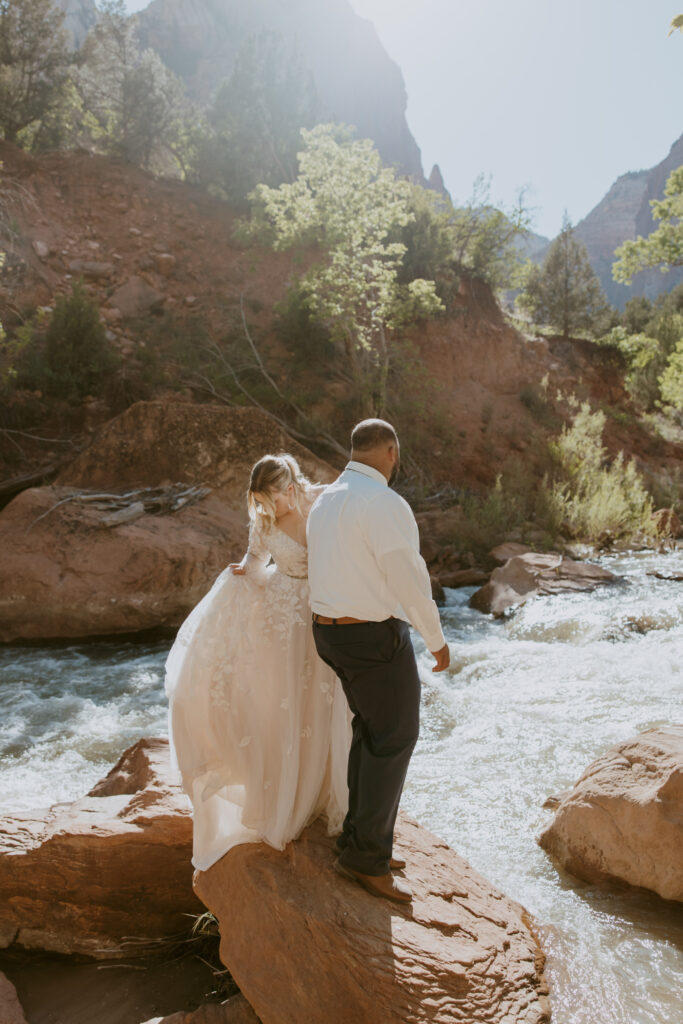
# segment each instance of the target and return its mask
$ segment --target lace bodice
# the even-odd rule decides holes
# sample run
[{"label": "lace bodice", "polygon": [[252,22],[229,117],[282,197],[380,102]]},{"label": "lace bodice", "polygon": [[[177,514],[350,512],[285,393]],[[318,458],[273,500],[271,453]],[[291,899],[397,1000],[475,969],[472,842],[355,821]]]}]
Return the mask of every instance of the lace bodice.
[{"label": "lace bodice", "polygon": [[301,544],[276,526],[266,531],[258,520],[251,527],[249,540],[247,570],[251,568],[250,562],[257,561],[261,566],[265,566],[271,555],[279,572],[290,577],[303,579],[307,578],[307,547]]}]

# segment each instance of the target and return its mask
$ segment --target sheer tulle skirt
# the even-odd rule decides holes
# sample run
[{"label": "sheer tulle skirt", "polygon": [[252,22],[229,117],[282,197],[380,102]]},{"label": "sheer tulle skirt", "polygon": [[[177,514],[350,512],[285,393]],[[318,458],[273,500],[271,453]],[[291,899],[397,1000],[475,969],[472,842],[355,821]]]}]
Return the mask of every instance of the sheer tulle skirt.
[{"label": "sheer tulle skirt", "polygon": [[350,711],[337,677],[317,656],[311,631],[308,580],[289,577],[272,566],[251,575],[235,576],[226,569],[183,623],[165,665],[172,752],[193,805],[194,830],[193,865],[204,870],[239,843],[265,841],[280,850],[318,815],[325,814],[331,835],[340,831],[348,803],[346,776],[350,733]]}]

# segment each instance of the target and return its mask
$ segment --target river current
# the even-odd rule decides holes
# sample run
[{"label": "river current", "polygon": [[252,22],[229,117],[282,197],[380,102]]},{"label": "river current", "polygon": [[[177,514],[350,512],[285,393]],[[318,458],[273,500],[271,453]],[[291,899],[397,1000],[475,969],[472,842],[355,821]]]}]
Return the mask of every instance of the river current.
[{"label": "river current", "polygon": [[[546,798],[570,787],[592,760],[613,744],[656,725],[683,721],[683,582],[658,579],[651,574],[683,575],[683,552],[666,555],[640,554],[606,558],[602,563],[625,578],[622,584],[588,593],[533,599],[503,620],[494,621],[466,607],[471,590],[448,591],[442,618],[453,656],[450,671],[437,677],[429,671],[431,662],[418,637],[415,641],[424,682],[422,736],[412,759],[403,808],[447,841],[477,869],[532,914],[545,953],[554,1024],[681,1024],[683,1020],[683,914],[680,907],[642,892],[618,892],[594,887],[558,873],[535,840],[553,813],[542,808]],[[170,638],[146,638],[0,648],[0,712],[3,724],[0,746],[0,786],[5,810],[29,810],[80,797],[109,769],[123,750],[141,736],[167,734],[162,670]]]}]

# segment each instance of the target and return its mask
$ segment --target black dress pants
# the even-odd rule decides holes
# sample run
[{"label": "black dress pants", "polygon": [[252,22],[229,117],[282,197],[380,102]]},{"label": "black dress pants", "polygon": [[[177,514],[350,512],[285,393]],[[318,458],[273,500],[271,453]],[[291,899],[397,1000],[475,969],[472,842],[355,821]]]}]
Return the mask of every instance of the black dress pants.
[{"label": "black dress pants", "polygon": [[393,841],[393,830],[409,761],[419,734],[420,683],[408,625],[400,620],[391,618],[383,621],[340,625],[313,623],[313,631],[318,654],[338,675],[353,714],[352,737],[348,767],[349,808],[338,843],[341,863],[359,872],[370,875],[382,875],[388,873]]}]

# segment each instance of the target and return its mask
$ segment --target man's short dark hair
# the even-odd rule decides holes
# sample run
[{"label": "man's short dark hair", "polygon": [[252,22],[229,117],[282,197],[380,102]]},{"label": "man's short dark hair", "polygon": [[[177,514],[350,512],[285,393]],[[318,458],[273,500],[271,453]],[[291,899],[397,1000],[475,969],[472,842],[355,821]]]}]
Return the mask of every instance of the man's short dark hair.
[{"label": "man's short dark hair", "polygon": [[351,435],[352,450],[356,452],[367,452],[384,445],[399,444],[396,432],[392,425],[382,419],[371,418],[362,421],[355,426]]}]

